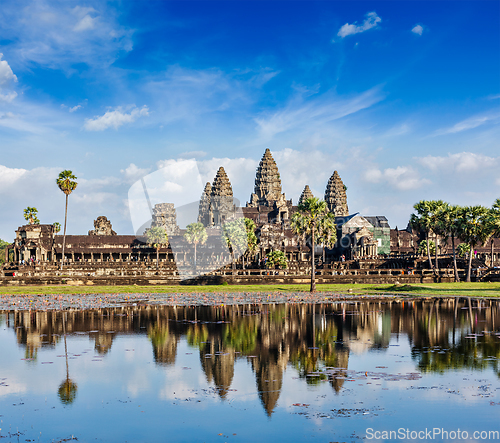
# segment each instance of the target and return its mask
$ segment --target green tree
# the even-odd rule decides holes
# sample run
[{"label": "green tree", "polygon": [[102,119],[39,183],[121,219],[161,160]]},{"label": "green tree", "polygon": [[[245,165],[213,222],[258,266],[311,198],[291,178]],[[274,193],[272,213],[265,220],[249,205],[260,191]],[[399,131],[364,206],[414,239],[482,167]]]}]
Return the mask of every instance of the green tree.
[{"label": "green tree", "polygon": [[[426,255],[427,253],[427,242],[426,240],[422,240],[419,244],[418,251],[417,249],[417,254],[422,255]],[[429,241],[428,245],[429,247],[430,253],[434,255],[436,248],[434,241],[430,240]]]},{"label": "green tree", "polygon": [[459,256],[459,257],[463,258],[470,252],[470,248],[469,244],[465,243],[460,243],[457,248],[457,252]]},{"label": "green tree", "polygon": [[37,224],[41,223],[40,222],[37,216],[38,211],[37,208],[33,207],[27,207],[24,211],[24,216],[25,220],[29,222],[30,225]]},{"label": "green tree", "polygon": [[147,243],[153,246],[156,250],[157,257],[156,262],[156,269],[159,270],[159,251],[162,246],[168,246],[169,241],[167,231],[166,233],[165,227],[160,226],[150,228],[146,232],[146,237]]},{"label": "green tree", "polygon": [[493,267],[494,247],[494,239],[500,237],[500,197],[493,204],[488,216],[488,225],[490,233],[491,243],[491,258],[490,267]]},{"label": "green tree", "polygon": [[[257,251],[258,247],[258,240],[256,234],[255,235],[256,226],[253,220],[246,218],[244,218],[245,227],[247,236],[247,250],[243,256],[243,260],[246,254],[247,258],[254,257]],[[243,262],[243,268],[245,268],[244,260]]]},{"label": "green tree", "polygon": [[303,238],[310,238],[311,242],[311,281],[310,292],[316,292],[315,271],[315,249],[316,241],[319,241],[330,247],[336,242],[336,228],[334,215],[329,213],[326,202],[315,197],[311,197],[301,202],[298,206],[298,211],[292,216],[291,225],[294,232]]},{"label": "green tree", "polygon": [[442,227],[440,219],[442,213],[448,209],[448,204],[441,200],[433,200],[429,202],[432,213],[431,212],[431,216],[432,230],[435,236],[435,252],[434,250],[435,258],[435,264],[436,272],[439,272],[438,252],[438,235],[443,235],[443,232],[441,230]]},{"label": "green tree", "polygon": [[433,213],[433,206],[431,201],[422,200],[415,204],[413,207],[416,213],[411,214],[410,221],[410,226],[414,229],[425,233],[425,238],[427,246],[427,254],[430,268],[433,269],[434,267],[432,263],[430,251],[429,246],[429,234],[434,224]]},{"label": "green tree", "polygon": [[65,257],[65,245],[66,235],[67,219],[68,199],[69,195],[76,189],[77,185],[77,177],[69,170],[65,170],[61,172],[56,180],[56,182],[59,188],[65,195],[65,216],[63,236],[62,257],[61,262],[60,269],[62,271]]},{"label": "green tree", "polygon": [[460,281],[458,271],[456,257],[456,252],[455,241],[458,236],[460,227],[460,207],[456,205],[452,205],[446,204],[441,210],[438,215],[437,230],[447,243],[448,238],[451,238],[452,246],[453,259],[455,279],[456,283]]},{"label": "green tree", "polygon": [[466,281],[470,282],[471,277],[472,259],[473,258],[475,245],[482,244],[487,240],[490,235],[488,221],[489,210],[481,205],[463,207],[461,211],[461,219],[460,238],[469,245],[470,249]]},{"label": "green tree", "polygon": [[208,236],[206,229],[202,223],[192,223],[186,226],[186,234],[185,232],[184,237],[189,243],[194,245],[194,265],[196,270],[197,262],[197,245],[200,244],[202,245],[206,243]]},{"label": "green tree", "polygon": [[273,268],[276,266],[281,269],[286,269],[288,266],[287,260],[284,252],[279,250],[273,250],[266,254],[267,259],[266,266],[269,268]]},{"label": "green tree", "polygon": [[54,231],[55,233],[59,233],[61,230],[61,226],[59,222],[55,222],[53,223]]},{"label": "green tree", "polygon": [[0,239],[0,266],[4,264],[5,262],[5,250],[8,245],[10,245],[10,243]]},{"label": "green tree", "polygon": [[245,223],[242,217],[232,221],[226,222],[222,227],[222,235],[227,245],[231,255],[232,259],[232,268],[235,269],[235,254],[241,255],[247,250],[248,244],[247,233]]}]

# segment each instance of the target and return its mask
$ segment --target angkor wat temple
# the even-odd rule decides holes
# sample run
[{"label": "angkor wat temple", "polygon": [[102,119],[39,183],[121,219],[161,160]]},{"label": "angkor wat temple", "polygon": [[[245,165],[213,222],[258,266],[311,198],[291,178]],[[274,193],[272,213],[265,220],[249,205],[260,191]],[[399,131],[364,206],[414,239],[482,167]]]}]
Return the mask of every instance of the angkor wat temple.
[{"label": "angkor wat temple", "polygon": [[[270,150],[266,149],[257,169],[254,189],[244,207],[236,207],[230,179],[221,166],[212,183],[207,183],[201,193],[197,221],[206,226],[209,235],[201,266],[207,265],[207,272],[228,270],[229,255],[225,257],[220,248],[220,230],[222,225],[239,214],[255,222],[258,241],[257,253],[238,264],[237,269],[261,269],[266,254],[272,250],[280,250],[284,252],[288,261],[288,269],[281,272],[291,275],[307,274],[310,261],[311,247],[307,240],[303,240],[293,233],[290,224],[291,217],[299,208],[286,198],[277,165]],[[347,202],[346,188],[338,172],[334,170],[325,188],[324,198],[330,212],[334,214],[337,227],[337,241],[332,250],[317,244],[314,252],[320,271],[336,275],[345,275],[348,269],[415,269],[425,267],[425,261],[418,258],[417,251],[422,238],[420,233],[413,232],[410,227],[403,230],[391,229],[385,216],[363,216],[358,213],[350,214]],[[163,226],[168,234],[171,245],[160,249],[161,272],[143,271],[156,260],[156,250],[147,243],[144,235],[117,235],[112,229],[111,224],[105,216],[98,217],[88,235],[66,235],[65,262],[79,276],[111,275],[132,277],[158,275],[176,277],[180,264],[190,262],[193,248],[183,238],[184,230],[177,225],[176,209],[172,203],[161,203],[153,208],[151,226]],[[62,235],[56,235],[53,225],[33,224],[19,227],[13,244],[6,249],[7,270],[3,273],[10,276],[19,266],[29,263],[40,268],[39,272],[32,275],[51,276],[57,269],[57,263],[62,260]],[[450,244],[437,240],[443,268],[449,266],[446,256],[450,251]],[[314,195],[305,183],[299,202]],[[184,246],[174,251],[170,247],[173,243]],[[480,251],[486,259],[489,248]],[[119,263],[127,265],[120,268]]]}]

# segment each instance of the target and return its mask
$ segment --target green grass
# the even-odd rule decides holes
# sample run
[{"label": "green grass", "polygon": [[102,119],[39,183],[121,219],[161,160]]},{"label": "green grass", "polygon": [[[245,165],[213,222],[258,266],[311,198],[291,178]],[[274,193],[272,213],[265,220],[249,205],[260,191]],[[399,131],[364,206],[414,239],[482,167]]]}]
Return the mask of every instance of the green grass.
[{"label": "green grass", "polygon": [[[22,295],[47,294],[83,294],[114,293],[183,293],[198,292],[202,293],[219,292],[309,292],[309,284],[278,284],[276,285],[221,285],[189,286],[185,285],[175,286],[158,285],[144,286],[72,286],[68,285],[38,286],[0,287],[0,294]],[[361,284],[318,284],[316,289],[320,292],[348,293],[357,294],[379,294],[383,293],[420,296],[421,295],[448,296],[500,297],[500,283],[431,283],[423,285]]]}]

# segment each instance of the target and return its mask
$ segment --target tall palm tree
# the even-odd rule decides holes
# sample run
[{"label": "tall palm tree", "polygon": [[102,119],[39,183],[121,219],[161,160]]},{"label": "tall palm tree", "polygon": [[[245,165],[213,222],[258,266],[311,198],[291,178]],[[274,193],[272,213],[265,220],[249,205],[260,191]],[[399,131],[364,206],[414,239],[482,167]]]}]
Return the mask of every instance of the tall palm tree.
[{"label": "tall palm tree", "polygon": [[435,264],[436,272],[439,273],[438,252],[438,235],[441,235],[440,229],[441,227],[440,220],[440,216],[442,212],[447,210],[448,204],[441,200],[433,200],[429,201],[431,212],[431,218],[432,230],[435,235]]},{"label": "tall palm tree", "polygon": [[476,245],[485,243],[490,235],[488,220],[489,210],[481,205],[463,207],[460,213],[461,222],[460,233],[460,238],[469,245],[470,249],[469,254],[469,259],[466,282],[470,282],[471,277],[472,257],[474,254],[474,249]]},{"label": "tall palm tree", "polygon": [[328,246],[333,246],[336,240],[336,228],[334,215],[328,211],[326,202],[315,197],[311,197],[301,202],[298,206],[298,211],[292,216],[291,225],[294,232],[303,238],[310,237],[311,241],[311,279],[310,292],[316,292],[315,271],[315,250],[316,240],[321,241]]},{"label": "tall palm tree", "polygon": [[66,236],[67,218],[68,198],[71,193],[76,189],[77,185],[77,177],[69,170],[65,170],[61,172],[56,180],[56,182],[60,190],[64,193],[66,197],[65,210],[65,216],[63,236],[62,257],[61,262],[60,269],[62,272],[65,255],[65,244]]},{"label": "tall palm tree", "polygon": [[452,246],[453,260],[455,279],[456,283],[460,281],[458,271],[456,257],[456,251],[455,240],[458,236],[460,227],[460,221],[459,216],[461,207],[454,205],[450,205],[446,203],[443,207],[438,216],[437,230],[443,237],[446,243],[450,237],[451,238]]},{"label": "tall palm tree", "polygon": [[489,214],[488,221],[489,228],[490,232],[491,246],[491,258],[490,267],[493,267],[494,259],[493,261],[494,253],[494,237],[500,237],[500,197],[493,204]]},{"label": "tall palm tree", "polygon": [[232,269],[236,269],[235,257],[235,253],[242,254],[247,250],[248,244],[248,238],[245,224],[242,218],[238,218],[238,219],[226,222],[222,227],[222,236],[226,242],[230,253],[232,257]]},{"label": "tall palm tree", "polygon": [[[246,253],[248,257],[254,257],[255,254],[258,248],[258,241],[257,237],[255,233],[256,226],[253,220],[246,218],[244,218],[245,227],[247,235],[247,249]],[[243,262],[243,268],[245,268],[245,264]],[[245,254],[242,258],[244,259]]]},{"label": "tall palm tree", "polygon": [[206,243],[208,236],[205,226],[201,223],[192,223],[186,226],[187,229],[184,237],[189,243],[194,245],[194,265],[196,270],[197,262],[197,245],[200,244],[202,245]]},{"label": "tall palm tree", "polygon": [[156,226],[151,228],[146,231],[146,239],[147,243],[153,246],[156,250],[156,256],[157,254],[156,263],[156,269],[159,270],[159,251],[162,246],[167,246],[169,242],[168,235],[164,227],[160,226]]},{"label": "tall palm tree", "polygon": [[39,224],[40,222],[37,216],[38,211],[37,208],[33,207],[27,207],[24,211],[24,217],[26,221],[28,221],[30,225],[35,224]]},{"label": "tall palm tree", "polygon": [[411,227],[421,232],[425,232],[425,238],[427,245],[427,254],[430,268],[433,269],[429,246],[429,233],[432,228],[433,224],[432,211],[433,209],[429,201],[421,200],[412,207],[416,210],[416,214],[411,214],[410,221]]}]

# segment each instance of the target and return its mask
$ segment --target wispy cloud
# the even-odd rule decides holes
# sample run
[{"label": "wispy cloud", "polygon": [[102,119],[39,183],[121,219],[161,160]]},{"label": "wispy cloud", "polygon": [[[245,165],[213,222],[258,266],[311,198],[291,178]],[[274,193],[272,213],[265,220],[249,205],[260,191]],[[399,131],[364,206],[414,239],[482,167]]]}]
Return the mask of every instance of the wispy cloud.
[{"label": "wispy cloud", "polygon": [[441,173],[448,172],[455,172],[459,173],[483,171],[487,169],[496,168],[500,165],[500,157],[494,158],[478,153],[466,152],[465,152],[451,154],[450,152],[447,156],[435,156],[429,155],[422,158],[416,158],[415,160],[423,166],[432,171]]},{"label": "wispy cloud", "polygon": [[301,99],[297,101],[291,101],[285,108],[272,113],[266,113],[254,119],[258,126],[258,130],[263,138],[269,139],[277,134],[294,129],[299,129],[309,124],[320,125],[339,119],[359,111],[370,107],[384,99],[384,95],[378,86],[363,93],[351,98],[342,98],[329,93],[305,101]]},{"label": "wispy cloud", "polygon": [[417,35],[421,36],[424,30],[424,29],[419,23],[412,28],[411,32]]},{"label": "wispy cloud", "polygon": [[406,191],[419,188],[430,183],[429,179],[421,178],[419,174],[414,168],[406,166],[399,166],[395,168],[387,168],[382,170],[377,168],[371,168],[366,171],[364,175],[365,181],[372,183],[386,183],[393,187],[402,191]]},{"label": "wispy cloud", "polygon": [[457,123],[451,127],[437,130],[431,135],[435,136],[458,133],[467,130],[473,129],[488,123],[496,124],[500,122],[500,113],[496,112],[497,113],[492,113],[473,116],[469,118]]},{"label": "wispy cloud", "polygon": [[382,20],[375,12],[370,12],[366,14],[365,19],[361,25],[358,25],[356,21],[354,24],[345,23],[340,29],[337,34],[339,37],[344,38],[347,36],[356,34],[361,33],[373,28],[377,27]]},{"label": "wispy cloud", "polygon": [[84,128],[88,131],[103,131],[109,128],[117,129],[121,126],[127,123],[132,123],[140,117],[147,116],[149,115],[149,110],[147,106],[140,108],[133,106],[132,110],[129,113],[123,112],[123,108],[119,107],[112,111],[107,111],[103,116],[97,116],[93,119],[86,119],[85,121]]},{"label": "wispy cloud", "polygon": [[78,6],[72,7],[72,3],[39,0],[24,2],[25,7],[20,7],[19,2],[5,2],[0,10],[0,38],[14,42],[9,45],[10,57],[15,58],[18,65],[34,63],[53,68],[71,70],[74,63],[85,63],[90,66],[106,67],[115,61],[121,51],[129,52],[132,48],[132,31],[120,25],[116,17],[117,13],[113,8],[101,2],[97,3],[95,8]]}]

